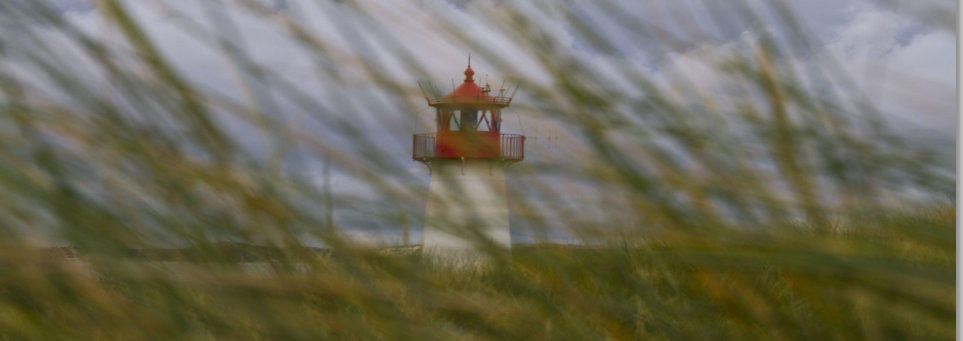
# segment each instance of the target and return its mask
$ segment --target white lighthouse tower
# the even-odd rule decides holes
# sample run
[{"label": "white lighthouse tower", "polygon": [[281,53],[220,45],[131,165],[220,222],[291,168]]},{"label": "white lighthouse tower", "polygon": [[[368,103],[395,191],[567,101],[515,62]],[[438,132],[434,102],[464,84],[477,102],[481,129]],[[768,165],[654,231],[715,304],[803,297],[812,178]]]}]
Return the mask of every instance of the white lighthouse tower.
[{"label": "white lighthouse tower", "polygon": [[506,184],[504,171],[507,166],[524,158],[524,135],[501,134],[502,110],[510,104],[512,95],[505,96],[503,90],[494,96],[487,85],[483,88],[475,83],[469,59],[463,83],[446,95],[434,98],[426,96],[429,106],[436,108],[436,132],[413,135],[413,159],[424,163],[429,168],[431,175],[421,246],[426,253],[445,254],[472,254],[484,245],[510,248],[511,244]]}]

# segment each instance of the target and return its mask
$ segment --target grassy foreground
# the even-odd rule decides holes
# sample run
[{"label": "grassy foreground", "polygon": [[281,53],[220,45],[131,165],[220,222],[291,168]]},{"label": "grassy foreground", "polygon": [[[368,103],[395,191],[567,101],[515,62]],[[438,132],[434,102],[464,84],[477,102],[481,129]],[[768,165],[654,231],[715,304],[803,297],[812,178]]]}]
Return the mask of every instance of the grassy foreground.
[{"label": "grassy foreground", "polygon": [[954,209],[940,206],[916,213],[864,218],[857,223],[831,228],[784,228],[752,232],[721,229],[658,235],[649,240],[590,247],[551,245],[517,246],[511,257],[495,256],[487,266],[462,268],[436,266],[417,255],[388,255],[376,249],[343,250],[333,255],[293,251],[258,264],[211,258],[204,261],[172,261],[87,257],[81,250],[77,260],[9,247],[0,248],[0,334],[6,338],[215,339],[252,338],[276,339],[353,338],[469,339],[474,338],[624,339],[641,338],[894,338],[951,339],[954,335]]},{"label": "grassy foreground", "polygon": [[[666,1],[668,17],[625,1],[569,2],[484,2],[429,8],[421,1],[73,1],[0,0],[0,289],[0,339],[750,339],[949,339],[955,337],[955,222],[953,161],[927,148],[953,149],[950,138],[908,143],[887,124],[888,110],[847,65],[813,37],[787,1],[708,1],[690,14],[687,1]],[[410,250],[359,247],[343,234],[362,229],[381,238],[420,225],[428,171],[410,160],[411,136],[434,126],[418,85],[464,68],[407,45],[424,39],[456,54],[472,52],[477,69],[522,88],[505,126],[530,137],[525,161],[513,167],[510,194],[513,230],[542,243],[493,252],[488,263],[472,268],[440,265]],[[910,21],[922,18],[936,29],[956,33],[953,1],[881,1]],[[413,23],[429,22],[430,35]],[[486,30],[464,30],[472,21]],[[573,239],[578,246],[550,243]]]}]

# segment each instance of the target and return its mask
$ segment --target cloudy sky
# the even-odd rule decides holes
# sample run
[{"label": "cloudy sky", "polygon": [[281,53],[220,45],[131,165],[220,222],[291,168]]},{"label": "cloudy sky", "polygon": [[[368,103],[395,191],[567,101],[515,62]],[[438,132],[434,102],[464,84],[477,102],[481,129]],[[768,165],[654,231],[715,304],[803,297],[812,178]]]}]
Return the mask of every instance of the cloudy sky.
[{"label": "cloudy sky", "polygon": [[[351,143],[347,128],[368,136],[377,148],[358,150],[366,157],[394,158],[400,181],[416,179],[426,184],[428,174],[422,166],[409,160],[411,134],[430,130],[432,118],[416,84],[429,81],[443,93],[461,79],[469,52],[477,79],[490,81],[495,87],[503,79],[531,86],[519,92],[518,111],[507,113],[505,129],[530,136],[527,153],[534,160],[565,143],[565,134],[525,101],[534,86],[550,84],[556,77],[544,67],[552,56],[536,53],[548,49],[577,60],[600,78],[612,80],[612,89],[633,94],[632,84],[621,84],[620,69],[642,70],[655,81],[670,84],[680,76],[709,91],[725,76],[718,72],[719,61],[750,48],[766,31],[777,36],[790,34],[786,18],[768,1],[746,0],[714,1],[686,0],[612,1],[617,10],[594,2],[518,2],[487,0],[457,0],[354,1],[258,0],[265,10],[239,2],[184,0],[139,0],[123,2],[179,73],[203,91],[256,106],[282,124],[335,145]],[[955,5],[954,1],[904,2],[861,0],[801,0],[788,2],[805,35],[811,39],[810,51],[796,54],[792,60],[804,72],[814,65],[843,74],[852,82],[839,85],[847,96],[865,96],[904,138],[942,150],[950,165],[956,131],[956,72]],[[55,0],[60,15],[84,31],[122,51],[126,48],[123,37],[96,7],[83,0]],[[262,150],[266,144],[250,126],[228,120],[229,130],[250,149]],[[357,178],[335,171],[334,189],[357,193],[365,191]],[[291,37],[291,24],[307,30],[319,47]],[[251,80],[252,72],[239,72],[249,62],[263,69],[263,76],[277,81]],[[312,100],[304,102],[270,93],[292,88]],[[305,158],[307,172],[321,172],[316,159]],[[88,76],[92,89],[111,89],[111,84],[97,84],[97,75]],[[524,25],[539,26],[541,37],[526,36]],[[14,67],[30,77],[29,57],[20,56],[25,65]],[[243,59],[226,52],[222,41],[229,41]],[[573,23],[587,26],[598,37],[593,39]],[[61,48],[66,56],[76,55],[66,43]],[[385,87],[394,87],[392,96],[379,91]],[[15,52],[4,61],[16,64]],[[6,37],[12,47],[19,43],[11,36]],[[341,113],[334,115],[317,115],[317,111]],[[759,17],[745,15],[747,8]]]},{"label": "cloudy sky", "polygon": [[[955,38],[952,29],[945,26],[946,17],[916,13],[890,3],[870,0],[807,0],[789,2],[803,26],[810,31],[817,45],[832,55],[851,75],[862,89],[903,124],[912,126],[922,132],[950,136],[955,135]],[[304,24],[344,53],[343,59],[334,61],[343,69],[355,68],[350,59],[360,55],[378,61],[384,68],[383,72],[401,84],[428,80],[447,88],[452,78],[459,79],[467,55],[473,47],[490,49],[512,61],[523,74],[510,76],[545,80],[532,56],[512,42],[512,37],[486,24],[485,17],[501,5],[501,1],[452,1],[436,0],[400,1],[377,5],[362,1],[358,7],[368,9],[367,15],[361,15],[353,8],[336,2],[272,0],[265,3],[280,15]],[[533,9],[562,46],[589,59],[596,58],[602,65],[617,58],[640,64],[656,73],[675,67],[685,69],[716,57],[714,53],[753,33],[750,23],[732,21],[730,27],[709,27],[703,24],[715,13],[730,11],[743,1],[706,2],[697,0],[675,1],[626,1],[625,8],[680,37],[672,44],[624,34],[606,23],[598,8],[575,1],[569,2],[573,12],[584,17],[609,39],[619,43],[614,58],[609,51],[600,51],[578,37],[561,17],[552,17],[552,11]],[[192,33],[187,22],[195,21],[208,30],[216,17],[208,13],[222,7],[202,5],[203,1],[173,0],[169,1],[130,1],[129,5],[161,49],[187,77],[204,87],[228,94],[238,94],[236,79],[218,51]],[[279,75],[309,86],[317,79],[309,75],[317,63],[279,30],[275,22],[233,11],[236,38],[255,59]],[[59,0],[65,16],[79,25],[108,38],[114,35],[97,11],[82,0]],[[379,47],[380,41],[375,35],[384,35],[400,43],[428,75],[415,74],[389,53],[393,50]],[[474,63],[480,77],[498,69],[476,52]],[[378,30],[350,32],[342,22],[357,20],[356,27],[378,27]],[[460,35],[467,35],[483,46],[468,46],[458,43]],[[438,16],[459,23],[456,28],[439,24]],[[778,17],[764,18],[766,25],[780,25]],[[953,1],[935,1],[937,5],[952,8]],[[352,44],[365,39],[368,44]],[[490,75],[494,80],[504,75]],[[693,29],[706,32],[692,34]],[[518,5],[523,10],[532,6]]]}]

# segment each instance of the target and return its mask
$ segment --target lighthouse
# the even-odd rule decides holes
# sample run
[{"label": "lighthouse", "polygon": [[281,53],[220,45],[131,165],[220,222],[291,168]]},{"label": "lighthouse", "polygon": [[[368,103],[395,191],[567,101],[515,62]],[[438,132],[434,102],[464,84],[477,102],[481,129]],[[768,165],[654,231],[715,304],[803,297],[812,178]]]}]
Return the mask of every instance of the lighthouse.
[{"label": "lighthouse", "polygon": [[438,97],[425,96],[429,106],[435,109],[435,132],[414,135],[412,159],[426,164],[430,172],[429,190],[422,236],[422,249],[429,254],[476,254],[482,245],[510,248],[511,242],[505,171],[506,167],[524,159],[524,135],[502,133],[502,110],[508,107],[514,94],[506,95],[504,88],[493,94],[487,84],[483,87],[476,84],[469,59],[462,83],[446,95]]}]

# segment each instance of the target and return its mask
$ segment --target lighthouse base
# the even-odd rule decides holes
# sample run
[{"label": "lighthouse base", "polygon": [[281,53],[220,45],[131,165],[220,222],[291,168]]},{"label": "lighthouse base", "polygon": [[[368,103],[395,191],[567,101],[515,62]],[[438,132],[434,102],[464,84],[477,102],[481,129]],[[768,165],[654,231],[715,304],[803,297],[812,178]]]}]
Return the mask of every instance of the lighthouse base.
[{"label": "lighthouse base", "polygon": [[424,252],[435,255],[454,256],[467,256],[480,255],[485,248],[510,249],[511,243],[506,186],[504,172],[505,164],[497,161],[487,160],[435,160],[427,164],[431,170],[431,175],[424,227],[422,233],[422,243]]}]

